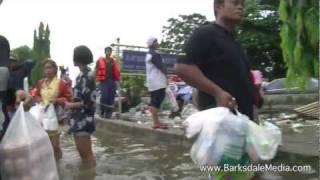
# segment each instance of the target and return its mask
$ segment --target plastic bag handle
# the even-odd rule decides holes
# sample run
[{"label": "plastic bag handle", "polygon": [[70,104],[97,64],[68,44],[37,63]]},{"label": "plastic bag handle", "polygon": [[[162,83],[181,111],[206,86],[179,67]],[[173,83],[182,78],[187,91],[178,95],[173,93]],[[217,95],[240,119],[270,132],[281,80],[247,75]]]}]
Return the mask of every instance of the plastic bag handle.
[{"label": "plastic bag handle", "polygon": [[232,98],[235,102],[234,108],[230,109],[231,112],[235,115],[239,115],[240,113],[238,109],[238,106],[236,102],[236,98],[232,97],[234,98]]},{"label": "plastic bag handle", "polygon": [[19,102],[19,108],[20,106],[23,110],[24,112],[24,102],[22,101]]}]

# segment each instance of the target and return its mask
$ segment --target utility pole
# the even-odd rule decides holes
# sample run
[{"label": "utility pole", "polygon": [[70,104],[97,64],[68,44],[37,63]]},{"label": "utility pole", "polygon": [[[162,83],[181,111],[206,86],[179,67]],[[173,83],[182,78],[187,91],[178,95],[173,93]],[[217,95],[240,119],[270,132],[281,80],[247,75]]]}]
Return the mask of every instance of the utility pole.
[{"label": "utility pole", "polygon": [[[121,83],[121,75],[120,78],[118,85],[118,105],[119,113],[117,117],[118,118],[120,118],[122,111],[122,95],[121,90],[122,92],[120,81]],[[117,56],[119,63],[120,71],[121,73],[122,68],[120,54],[120,39],[119,37],[116,39],[117,43]]]}]

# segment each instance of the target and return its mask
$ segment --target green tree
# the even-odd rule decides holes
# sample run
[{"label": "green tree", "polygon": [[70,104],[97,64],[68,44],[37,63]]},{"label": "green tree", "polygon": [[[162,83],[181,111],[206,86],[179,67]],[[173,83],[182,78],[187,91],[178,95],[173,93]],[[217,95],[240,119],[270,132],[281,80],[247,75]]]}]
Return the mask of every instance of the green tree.
[{"label": "green tree", "polygon": [[[128,100],[128,108],[134,107],[140,103],[141,101],[141,95],[142,95],[145,88],[144,84],[145,82],[145,76],[143,75],[139,75],[123,73],[121,75],[121,80],[120,82],[121,88],[126,90],[126,95],[124,94],[121,95],[127,96]],[[119,62],[120,69],[122,69],[122,61]],[[116,57],[118,59],[122,59],[122,57],[121,55]],[[123,107],[123,111],[125,111],[130,110]],[[128,48],[126,49],[134,50],[134,48]],[[115,53],[118,54],[120,53]]]},{"label": "green tree", "polygon": [[245,14],[243,20],[238,29],[238,38],[241,44],[246,51],[251,64],[254,69],[258,69],[262,71],[264,76],[269,79],[280,78],[285,76],[286,68],[282,56],[282,52],[280,46],[280,25],[279,16],[277,10],[278,4],[276,3],[280,1],[268,1],[250,0],[252,1],[247,1]]},{"label": "green tree", "polygon": [[283,53],[283,57],[286,64],[288,68],[287,74],[287,78],[289,85],[297,84],[303,89],[305,86],[308,78],[313,77],[319,77],[319,60],[318,62],[319,52],[319,0],[281,0],[279,6],[280,18],[282,23],[281,28],[281,46]]},{"label": "green tree", "polygon": [[[272,79],[286,76],[285,75],[285,65],[282,58],[280,44],[280,34],[279,36],[280,29],[279,16],[277,12],[277,3],[265,0],[246,0],[246,13],[243,21],[238,29],[238,37],[241,44],[247,52],[248,56],[253,68],[261,70],[266,78]],[[189,15],[181,15],[177,18],[170,18],[168,21],[168,25],[164,26],[162,31],[163,35],[163,38],[160,46],[164,48],[182,50],[185,43],[195,29],[204,24],[208,23],[208,22],[205,16],[198,14],[193,14]]]},{"label": "green tree", "polygon": [[36,83],[40,78],[41,80],[43,62],[49,57],[50,57],[50,42],[49,38],[50,34],[49,26],[47,24],[46,28],[44,28],[44,24],[41,22],[39,26],[38,31],[34,30],[34,36],[33,49],[34,59],[36,63],[35,66],[32,71],[31,76],[31,81],[32,85],[36,84]]},{"label": "green tree", "polygon": [[33,52],[31,48],[26,45],[22,46],[16,48],[12,50],[12,53],[17,56],[18,60],[22,60],[33,59]]},{"label": "green tree", "polygon": [[163,25],[162,35],[163,33],[162,40],[160,46],[163,48],[173,49],[178,50],[182,50],[185,43],[188,39],[194,30],[200,26],[208,22],[205,16],[195,13],[194,14],[188,15],[179,15],[178,18],[171,18],[167,20],[168,25],[164,26]]},{"label": "green tree", "polygon": [[145,89],[144,82],[145,84],[145,76],[141,75],[123,74],[121,78],[121,86],[122,88],[127,90],[127,94],[129,102],[129,106],[132,107],[133,107],[140,103],[140,99],[144,89]]}]

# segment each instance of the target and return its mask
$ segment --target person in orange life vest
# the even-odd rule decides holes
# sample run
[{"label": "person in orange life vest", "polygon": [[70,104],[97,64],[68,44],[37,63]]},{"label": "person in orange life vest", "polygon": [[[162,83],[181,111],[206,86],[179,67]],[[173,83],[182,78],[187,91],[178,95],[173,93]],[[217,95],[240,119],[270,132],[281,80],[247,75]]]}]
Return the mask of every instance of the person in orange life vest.
[{"label": "person in orange life vest", "polygon": [[[38,81],[36,85],[36,89],[34,93],[35,97],[35,101],[38,103],[42,103],[48,107],[52,103],[55,107],[56,113],[60,124],[66,121],[66,118],[69,118],[67,111],[64,108],[66,102],[72,102],[72,95],[71,88],[67,85],[65,81],[57,78],[58,67],[54,60],[49,59],[45,61],[43,69],[44,71],[44,78]],[[60,133],[61,135],[60,129],[56,129],[58,130],[53,130],[47,131],[54,151],[55,157],[61,160],[62,154],[60,147]]]},{"label": "person in orange life vest", "polygon": [[100,57],[97,62],[96,67],[96,78],[99,83],[101,96],[100,101],[100,112],[101,117],[107,118],[111,118],[115,95],[116,95],[116,90],[117,84],[120,79],[120,71],[115,59],[111,56],[112,52],[112,48],[110,47],[106,47],[105,50],[105,57]]}]

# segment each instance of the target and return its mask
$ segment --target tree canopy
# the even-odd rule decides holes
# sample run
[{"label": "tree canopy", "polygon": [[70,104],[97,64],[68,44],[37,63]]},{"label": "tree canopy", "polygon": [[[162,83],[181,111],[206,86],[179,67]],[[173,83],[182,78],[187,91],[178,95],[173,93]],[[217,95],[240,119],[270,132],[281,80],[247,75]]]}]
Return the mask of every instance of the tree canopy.
[{"label": "tree canopy", "polygon": [[167,20],[167,25],[163,26],[162,33],[162,40],[160,46],[163,48],[165,48],[177,50],[182,50],[185,43],[188,39],[194,30],[195,29],[204,24],[208,22],[205,16],[195,13],[194,14],[188,15],[180,15],[176,18],[171,18]]},{"label": "tree canopy", "polygon": [[318,62],[319,54],[319,2],[316,0],[288,0],[284,1],[280,1],[279,9],[281,22],[281,46],[285,63],[288,68],[287,75],[289,85],[297,84],[304,88],[307,82],[308,78],[313,77],[319,77],[319,60]]},{"label": "tree canopy", "polygon": [[46,28],[44,28],[44,24],[41,22],[39,26],[38,31],[36,30],[34,30],[34,38],[33,47],[34,61],[36,62],[35,66],[32,71],[31,76],[31,81],[32,85],[36,84],[37,81],[42,78],[42,64],[49,56],[50,58],[50,39],[49,41],[50,33],[49,27],[47,24]]},{"label": "tree canopy", "polygon": [[[246,51],[252,66],[252,68],[261,70],[264,76],[270,79],[284,77],[286,71],[280,46],[280,25],[279,16],[277,12],[278,7],[278,3],[264,0],[248,0],[246,3],[246,9],[244,18],[237,31],[240,43]],[[205,16],[198,14],[192,14],[190,15],[180,15],[176,18],[171,18],[167,20],[167,25],[163,26],[163,31],[162,29],[163,37],[160,46],[164,48],[182,50],[184,45],[194,30],[204,24],[209,23]]]},{"label": "tree canopy", "polygon": [[270,80],[277,78],[285,77],[286,68],[282,56],[282,52],[280,46],[280,26],[279,15],[277,11],[278,7],[278,3],[274,1],[264,1],[252,0],[247,2],[246,10],[244,18],[238,29],[238,38],[241,44],[246,51],[252,66],[252,68],[262,71],[263,75]]},{"label": "tree canopy", "polygon": [[12,50],[12,52],[16,57],[17,55],[17,59],[20,60],[24,61],[25,60],[29,59],[33,59],[33,52],[31,48],[26,45],[22,46],[16,48]]}]

